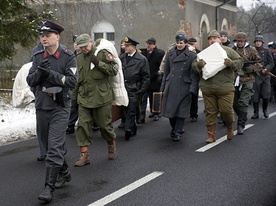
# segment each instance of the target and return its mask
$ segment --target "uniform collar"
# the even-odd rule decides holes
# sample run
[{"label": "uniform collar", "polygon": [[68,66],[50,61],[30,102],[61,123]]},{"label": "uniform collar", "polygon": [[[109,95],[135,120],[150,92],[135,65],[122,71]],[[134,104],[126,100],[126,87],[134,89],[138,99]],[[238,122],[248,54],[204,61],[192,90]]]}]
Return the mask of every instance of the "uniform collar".
[{"label": "uniform collar", "polygon": [[[56,51],[52,56],[56,58],[57,59],[59,59],[61,52],[62,49],[60,45],[59,45],[58,49]],[[44,53],[44,58],[46,58],[50,55],[46,49]]]}]

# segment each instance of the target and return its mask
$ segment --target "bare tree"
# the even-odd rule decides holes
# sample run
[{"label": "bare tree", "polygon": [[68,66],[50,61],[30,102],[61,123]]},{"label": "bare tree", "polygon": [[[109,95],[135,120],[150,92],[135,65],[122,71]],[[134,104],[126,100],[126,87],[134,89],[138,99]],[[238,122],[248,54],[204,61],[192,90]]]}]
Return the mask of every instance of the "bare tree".
[{"label": "bare tree", "polygon": [[250,10],[247,11],[242,8],[238,8],[237,17],[237,25],[238,31],[242,31],[248,34],[248,36],[254,37],[255,35],[260,34],[272,33],[276,33],[276,26],[275,28],[276,20],[276,9],[266,5],[265,3],[259,3],[254,6],[255,7],[252,6]]}]

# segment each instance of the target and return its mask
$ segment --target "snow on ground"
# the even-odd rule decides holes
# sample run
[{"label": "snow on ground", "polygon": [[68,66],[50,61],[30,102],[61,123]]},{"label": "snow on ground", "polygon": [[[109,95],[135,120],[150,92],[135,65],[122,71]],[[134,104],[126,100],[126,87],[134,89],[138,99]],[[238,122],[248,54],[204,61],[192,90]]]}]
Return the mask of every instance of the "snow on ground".
[{"label": "snow on ground", "polygon": [[17,108],[13,107],[11,103],[7,100],[1,97],[0,98],[0,146],[3,145],[18,141],[34,138],[36,137],[36,119],[34,103],[29,104],[27,107],[23,108]]}]

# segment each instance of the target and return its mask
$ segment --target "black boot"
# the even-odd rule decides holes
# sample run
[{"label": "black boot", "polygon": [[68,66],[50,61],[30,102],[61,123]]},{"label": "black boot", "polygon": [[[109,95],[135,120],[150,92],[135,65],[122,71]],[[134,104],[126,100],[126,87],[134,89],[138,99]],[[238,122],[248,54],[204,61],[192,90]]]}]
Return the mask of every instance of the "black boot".
[{"label": "black boot", "polygon": [[267,112],[268,105],[268,101],[270,100],[266,99],[263,99],[263,103],[262,106],[264,117],[267,118],[269,117],[268,110]]},{"label": "black boot", "polygon": [[253,102],[254,113],[252,117],[250,118],[253,119],[258,119],[259,117],[259,102]]},{"label": "black boot", "polygon": [[66,182],[70,182],[71,180],[71,176],[69,168],[66,160],[65,159],[62,167],[61,167],[59,171],[59,175],[55,184],[55,188],[58,189],[62,188],[63,187],[64,187]]},{"label": "black boot", "polygon": [[239,135],[243,135],[246,121],[247,121],[247,112],[245,112],[239,111],[238,117],[237,128],[237,134]]},{"label": "black boot", "polygon": [[48,167],[47,166],[46,171],[45,187],[44,189],[40,195],[39,194],[38,199],[43,200],[47,202],[51,202],[53,197],[53,193],[55,188],[55,184],[57,179],[60,168],[61,167]]}]

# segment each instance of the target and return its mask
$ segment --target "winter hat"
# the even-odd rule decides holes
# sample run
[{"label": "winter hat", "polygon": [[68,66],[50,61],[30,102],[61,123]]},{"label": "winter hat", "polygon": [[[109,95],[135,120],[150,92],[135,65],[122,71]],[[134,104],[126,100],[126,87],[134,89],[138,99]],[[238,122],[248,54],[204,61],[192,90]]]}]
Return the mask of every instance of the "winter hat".
[{"label": "winter hat", "polygon": [[224,30],[220,31],[220,36],[224,35],[224,36],[228,37],[228,32]]},{"label": "winter hat", "polygon": [[234,37],[234,41],[246,41],[247,39],[247,34],[243,32],[240,32],[236,33]]}]

